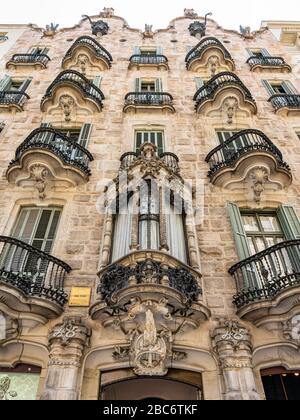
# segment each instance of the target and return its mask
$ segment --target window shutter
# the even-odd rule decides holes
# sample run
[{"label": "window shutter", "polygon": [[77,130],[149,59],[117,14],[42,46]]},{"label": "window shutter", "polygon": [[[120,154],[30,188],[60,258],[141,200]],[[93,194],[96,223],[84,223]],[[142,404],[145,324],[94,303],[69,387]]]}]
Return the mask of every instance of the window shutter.
[{"label": "window shutter", "polygon": [[5,91],[9,90],[9,88],[11,84],[11,77],[7,75],[6,74],[2,80],[0,80],[0,91]]},{"label": "window shutter", "polygon": [[[54,135],[53,133],[45,132],[46,133],[42,133],[38,134],[38,140],[45,142],[50,143],[52,138],[54,137]],[[52,126],[52,124],[50,123],[42,123],[40,126],[40,128],[51,128]]]},{"label": "window shutter", "polygon": [[187,45],[186,50],[188,54],[193,48],[193,46],[191,45]]},{"label": "window shutter", "polygon": [[247,48],[246,50],[249,56],[249,57],[253,57],[254,55],[251,49]]},{"label": "window shutter", "polygon": [[161,92],[163,91],[162,86],[162,80],[161,78],[157,78],[156,81],[156,92]]},{"label": "window shutter", "polygon": [[240,211],[237,205],[233,203],[229,203],[227,207],[229,214],[233,231],[233,233],[235,240],[238,254],[240,259],[243,260],[250,256],[250,252],[248,244],[247,238],[242,219]]},{"label": "window shutter", "polygon": [[24,81],[20,87],[18,91],[23,93],[26,92],[27,89],[30,84],[32,79],[28,79]]},{"label": "window shutter", "polygon": [[297,215],[293,207],[288,205],[282,205],[278,210],[277,212],[278,218],[281,224],[284,233],[287,240],[300,239],[300,223]]},{"label": "window shutter", "polygon": [[275,92],[271,85],[268,81],[264,80],[262,80],[263,85],[269,94],[272,96],[276,93]]},{"label": "window shutter", "polygon": [[163,48],[160,46],[158,46],[156,50],[156,54],[159,55],[163,55]]},{"label": "window shutter", "polygon": [[271,56],[267,49],[263,49],[265,48],[261,49],[261,52],[264,57],[270,57]]},{"label": "window shutter", "polygon": [[140,55],[141,53],[140,47],[139,46],[135,46],[134,49],[134,55]]},{"label": "window shutter", "polygon": [[294,86],[293,85],[290,81],[283,81],[282,84],[282,86],[286,93],[289,94],[293,95],[298,93]]},{"label": "window shutter", "polygon": [[204,82],[202,78],[200,77],[195,77],[195,79],[196,89],[199,90],[200,88],[204,86]]},{"label": "window shutter", "polygon": [[43,49],[41,54],[47,55],[49,52],[49,48],[45,48]]},{"label": "window shutter", "polygon": [[97,87],[98,88],[100,88],[102,79],[102,76],[99,75],[97,76],[93,79],[93,85]]},{"label": "window shutter", "polygon": [[135,80],[135,92],[140,92],[141,89],[140,84],[141,86],[140,80],[141,79],[137,78]]},{"label": "window shutter", "polygon": [[85,148],[87,148],[91,132],[92,126],[91,124],[84,124],[81,129],[81,131],[78,139],[78,143]]}]

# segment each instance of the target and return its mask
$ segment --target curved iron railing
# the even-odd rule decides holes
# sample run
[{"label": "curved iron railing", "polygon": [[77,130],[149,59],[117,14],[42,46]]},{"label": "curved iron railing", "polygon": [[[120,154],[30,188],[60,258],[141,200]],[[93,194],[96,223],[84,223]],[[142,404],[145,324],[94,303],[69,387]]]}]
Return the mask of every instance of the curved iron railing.
[{"label": "curved iron railing", "polygon": [[169,63],[167,57],[163,55],[150,54],[148,55],[134,55],[130,57],[130,62],[131,64],[140,65],[156,65],[165,64]]},{"label": "curved iron railing", "polygon": [[277,67],[288,66],[284,59],[281,57],[263,57],[251,56],[247,61],[247,62],[250,66],[252,68],[258,65],[264,66]]},{"label": "curved iron railing", "polygon": [[205,160],[210,166],[209,176],[211,177],[216,173],[225,167],[232,167],[241,157],[250,152],[257,151],[269,152],[276,157],[278,164],[285,169],[290,170],[289,166],[283,161],[283,157],[280,151],[264,133],[258,130],[248,129],[239,132],[235,134],[229,139],[212,150],[208,155]]},{"label": "curved iron railing", "polygon": [[151,92],[131,92],[126,95],[125,100],[125,106],[131,105],[140,106],[138,105],[160,106],[173,106],[173,97],[169,93]]},{"label": "curved iron railing", "polygon": [[38,128],[31,133],[21,145],[17,148],[14,160],[9,164],[11,166],[18,162],[26,151],[32,149],[44,149],[49,150],[61,159],[64,163],[77,167],[88,175],[90,175],[89,162],[93,161],[93,157],[89,151],[79,144],[69,138],[58,130],[51,128]]},{"label": "curved iron railing", "polygon": [[1,35],[0,38],[0,42],[4,42],[8,40],[8,37],[4,35]]},{"label": "curved iron railing", "polygon": [[102,110],[103,104],[102,102],[105,98],[101,90],[97,87],[84,76],[80,73],[74,70],[66,70],[61,72],[51,84],[48,88],[45,95],[42,100],[42,104],[48,98],[52,96],[55,86],[60,84],[69,83],[80,88],[84,96],[95,101],[99,106]]},{"label": "curved iron railing", "polygon": [[[174,153],[166,152],[161,154],[160,153],[159,157],[169,169],[176,173],[180,172],[179,162],[179,158]],[[121,163],[120,170],[128,170],[133,163],[139,158],[140,154],[139,152],[128,152],[124,154],[123,154],[120,159]]]},{"label": "curved iron railing", "polygon": [[106,60],[107,63],[109,67],[111,67],[111,63],[113,59],[110,53],[103,47],[94,39],[92,37],[86,36],[81,36],[74,42],[65,55],[63,62],[67,59],[71,57],[75,48],[81,45],[91,47],[94,52],[96,56]]},{"label": "curved iron railing", "polygon": [[[103,300],[109,303],[111,302],[114,294],[130,286],[134,277],[136,285],[162,284],[162,280],[169,279],[169,286],[183,294],[187,300],[187,305],[191,305],[194,301],[195,303],[202,292],[195,277],[184,267],[172,268],[168,268],[157,262],[151,260],[139,263],[133,268],[116,264],[112,265],[101,277],[97,292],[102,295]],[[145,279],[145,273],[149,265],[155,274],[153,277],[153,283],[149,283],[149,279]]]},{"label": "curved iron railing", "polygon": [[66,274],[71,271],[71,267],[58,259],[28,244],[11,237],[0,236],[0,281],[4,282],[17,288],[22,291],[25,295],[42,298],[52,301],[62,306],[67,302],[67,295],[64,291],[64,281]]},{"label": "curved iron railing", "polygon": [[16,64],[34,64],[39,63],[46,67],[48,63],[50,60],[49,56],[45,54],[14,54],[9,62],[12,62]]},{"label": "curved iron railing", "polygon": [[300,109],[300,94],[274,94],[269,100],[269,102],[271,102],[276,111],[280,109],[285,107],[295,109]]},{"label": "curved iron railing", "polygon": [[238,293],[234,298],[235,305],[240,308],[251,303],[263,300],[271,300],[284,290],[300,284],[300,240],[291,240],[277,244],[237,264],[230,268],[229,273],[234,277]]},{"label": "curved iron railing", "polygon": [[228,86],[236,86],[243,90],[246,99],[251,102],[256,103],[251,93],[241,80],[234,74],[230,72],[221,72],[216,75],[196,92],[194,96],[194,101],[196,101],[196,108],[202,103],[209,99],[213,99],[217,91],[222,88]]},{"label": "curved iron railing", "polygon": [[26,101],[30,98],[28,94],[24,92],[6,91],[0,91],[0,105],[16,105],[22,107],[23,107]]},{"label": "curved iron railing", "polygon": [[187,67],[189,67],[190,63],[194,60],[199,57],[201,57],[205,50],[210,49],[208,48],[216,47],[222,50],[223,53],[225,58],[230,60],[233,62],[232,56],[229,52],[224,46],[217,38],[213,37],[207,37],[199,42],[192,50],[190,50],[185,59]]}]

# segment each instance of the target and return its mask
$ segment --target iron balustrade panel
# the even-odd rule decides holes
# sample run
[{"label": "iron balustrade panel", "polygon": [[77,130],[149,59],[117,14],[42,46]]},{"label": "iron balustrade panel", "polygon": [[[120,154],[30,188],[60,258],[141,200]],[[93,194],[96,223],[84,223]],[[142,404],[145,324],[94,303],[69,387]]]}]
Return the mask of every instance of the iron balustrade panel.
[{"label": "iron balustrade panel", "polygon": [[125,105],[131,105],[138,106],[142,105],[151,106],[173,106],[173,96],[167,93],[153,92],[131,92],[126,95],[125,100]]},{"label": "iron balustrade panel", "polygon": [[66,70],[61,72],[48,88],[45,95],[42,100],[42,103],[48,98],[52,96],[55,86],[59,84],[65,83],[69,83],[74,85],[80,88],[84,96],[93,100],[95,100],[102,110],[103,104],[102,102],[105,98],[101,90],[98,88],[84,76],[80,73],[74,70]]},{"label": "iron balustrade panel", "polygon": [[115,264],[110,267],[107,272],[102,275],[97,291],[107,303],[111,303],[114,294],[130,286],[133,278],[135,279],[137,285],[146,285],[144,284],[160,285],[163,279],[169,278],[169,286],[181,293],[187,298],[187,305],[190,305],[198,300],[199,295],[201,295],[202,291],[193,275],[184,267],[174,268],[165,268],[164,265],[157,262],[150,260],[139,263],[133,268]]},{"label": "iron balustrade panel", "polygon": [[235,85],[236,86],[243,90],[246,99],[251,102],[256,103],[251,93],[241,80],[234,74],[230,72],[220,72],[198,90],[194,96],[194,101],[196,101],[196,109],[198,105],[210,99],[213,99],[216,92],[223,87]]},{"label": "iron balustrade panel", "polygon": [[28,296],[44,298],[54,302],[62,306],[67,302],[67,295],[64,291],[64,281],[66,274],[71,271],[71,267],[58,259],[26,243],[10,237],[0,236],[0,281],[16,287]]},{"label": "iron balustrade panel", "polygon": [[295,109],[300,109],[300,94],[274,94],[269,100],[272,104],[276,111],[280,109],[285,107]]},{"label": "iron balustrade panel", "polygon": [[17,148],[14,160],[9,164],[11,166],[20,161],[23,154],[30,149],[42,149],[49,150],[61,159],[64,163],[74,166],[78,168],[86,174],[91,176],[91,172],[89,168],[89,163],[94,160],[92,154],[82,146],[59,131],[52,128],[38,128],[31,133],[21,145]]},{"label": "iron balustrade panel", "polygon": [[185,59],[187,66],[188,67],[191,61],[199,57],[201,57],[205,50],[206,50],[212,47],[216,47],[222,50],[224,54],[225,57],[233,62],[232,56],[231,55],[221,42],[216,38],[212,37],[208,37],[198,43],[187,55]]},{"label": "iron balustrade panel", "polygon": [[0,91],[0,105],[16,105],[22,107],[23,107],[25,103],[28,99],[30,99],[29,95],[24,92],[6,91]]},{"label": "iron balustrade panel", "polygon": [[261,57],[251,56],[247,61],[248,64],[252,67],[254,67],[258,65],[264,66],[277,67],[287,66],[287,64],[283,58],[281,57]]},{"label": "iron balustrade panel", "polygon": [[107,62],[107,63],[111,68],[111,63],[113,59],[110,53],[103,47],[94,39],[88,36],[83,36],[79,38],[78,38],[69,49],[65,55],[64,59],[62,60],[64,61],[72,56],[74,49],[78,46],[87,46],[93,49],[96,56],[102,58],[104,58]]},{"label": "iron balustrade panel", "polygon": [[174,153],[166,152],[159,155],[159,156],[167,167],[173,171],[173,172],[178,173],[180,172],[179,162],[179,158]]},{"label": "iron balustrade panel", "polygon": [[235,134],[229,139],[211,151],[205,159],[210,166],[209,176],[211,177],[222,169],[228,167],[232,167],[241,157],[250,152],[256,151],[269,152],[275,157],[280,167],[290,170],[289,166],[283,161],[283,157],[280,151],[265,134],[258,130],[248,129]]},{"label": "iron balustrade panel", "polygon": [[300,284],[300,240],[290,240],[275,245],[237,264],[228,271],[235,279],[237,290],[237,294],[234,298],[234,302],[237,307],[241,308],[247,304],[263,300],[270,300],[277,296],[282,291]]},{"label": "iron balustrade panel", "polygon": [[15,63],[16,64],[33,64],[40,63],[46,67],[46,66],[50,60],[49,56],[44,54],[15,54],[10,61]]},{"label": "iron balustrade panel", "polygon": [[166,56],[162,55],[154,55],[156,54],[150,55],[135,55],[131,56],[130,60],[131,64],[142,65],[156,65],[167,64],[168,60]]}]

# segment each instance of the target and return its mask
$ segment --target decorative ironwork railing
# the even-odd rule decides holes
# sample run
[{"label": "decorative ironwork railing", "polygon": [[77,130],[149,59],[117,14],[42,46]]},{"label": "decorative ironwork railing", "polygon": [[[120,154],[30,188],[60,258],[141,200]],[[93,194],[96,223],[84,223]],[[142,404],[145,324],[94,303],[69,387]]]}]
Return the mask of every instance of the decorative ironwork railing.
[{"label": "decorative ironwork railing", "polygon": [[229,60],[233,61],[231,54],[228,51],[224,46],[217,38],[213,37],[207,37],[199,42],[194,48],[190,50],[185,59],[187,66],[188,67],[190,63],[194,60],[199,57],[201,57],[205,50],[214,47],[221,49],[224,54],[225,58],[229,59]]},{"label": "decorative ironwork railing", "polygon": [[258,65],[264,66],[277,67],[287,66],[287,64],[283,58],[281,57],[263,57],[251,56],[247,61],[247,62],[251,67],[252,68]]},{"label": "decorative ironwork railing", "polygon": [[300,284],[300,240],[291,240],[280,243],[257,254],[233,266],[229,271],[236,281],[237,293],[234,297],[234,302],[239,309],[246,305],[255,302],[263,300],[271,300],[282,291]]},{"label": "decorative ironwork railing", "polygon": [[173,106],[173,97],[169,93],[157,92],[131,92],[126,95],[125,100],[125,106],[132,105],[138,106],[142,105],[153,106]]},{"label": "decorative ironwork railing", "polygon": [[[160,153],[159,157],[168,168],[172,171],[176,173],[180,172],[179,162],[179,158],[174,153],[166,152],[161,154]],[[140,154],[139,152],[128,152],[124,154],[123,154],[120,159],[121,163],[120,170],[128,170],[133,163],[139,158]]]},{"label": "decorative ironwork railing", "polygon": [[39,63],[46,67],[46,66],[50,60],[49,56],[45,54],[16,54],[14,55],[13,55],[10,61],[16,64],[31,64]]},{"label": "decorative ironwork railing", "polygon": [[131,64],[140,65],[156,65],[167,64],[168,60],[166,56],[162,55],[158,55],[154,54],[152,55],[148,54],[150,55],[134,55],[130,57],[130,62]]},{"label": "decorative ironwork railing", "polygon": [[26,102],[30,98],[28,94],[24,92],[8,91],[0,91],[0,105],[16,105],[20,107],[23,107]]},{"label": "decorative ironwork railing", "polygon": [[300,94],[274,94],[269,100],[272,104],[276,111],[280,109],[285,107],[295,109],[300,109]]},{"label": "decorative ironwork railing", "polygon": [[25,295],[47,299],[56,303],[62,306],[67,302],[67,295],[64,291],[64,281],[66,274],[71,271],[71,267],[58,259],[36,248],[14,238],[0,236],[0,281],[13,286],[22,291]]},{"label": "decorative ironwork railing", "polygon": [[77,39],[69,49],[65,55],[64,59],[62,60],[64,61],[72,56],[74,49],[81,45],[90,47],[94,52],[96,56],[105,59],[105,60],[110,68],[111,67],[111,63],[113,59],[110,53],[103,47],[94,39],[92,37],[86,36],[82,36]]}]

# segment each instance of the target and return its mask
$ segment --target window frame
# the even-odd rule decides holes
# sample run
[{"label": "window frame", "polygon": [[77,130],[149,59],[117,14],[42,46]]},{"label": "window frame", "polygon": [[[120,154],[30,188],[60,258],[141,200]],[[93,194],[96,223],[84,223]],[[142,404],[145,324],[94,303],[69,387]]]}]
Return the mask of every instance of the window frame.
[{"label": "window frame", "polygon": [[[158,155],[165,152],[166,148],[165,147],[165,131],[162,129],[135,129],[134,136],[134,149],[137,153],[139,149],[143,144],[147,143],[146,141],[141,141],[141,142],[140,146],[138,148],[138,135],[141,134],[142,136],[142,140],[146,134],[148,134],[150,138],[149,142],[156,145]],[[162,134],[162,147],[160,148],[158,145],[158,141],[157,136],[158,134]],[[155,142],[154,144],[151,140],[151,133],[155,135]],[[160,154],[159,149],[162,149]]]}]

